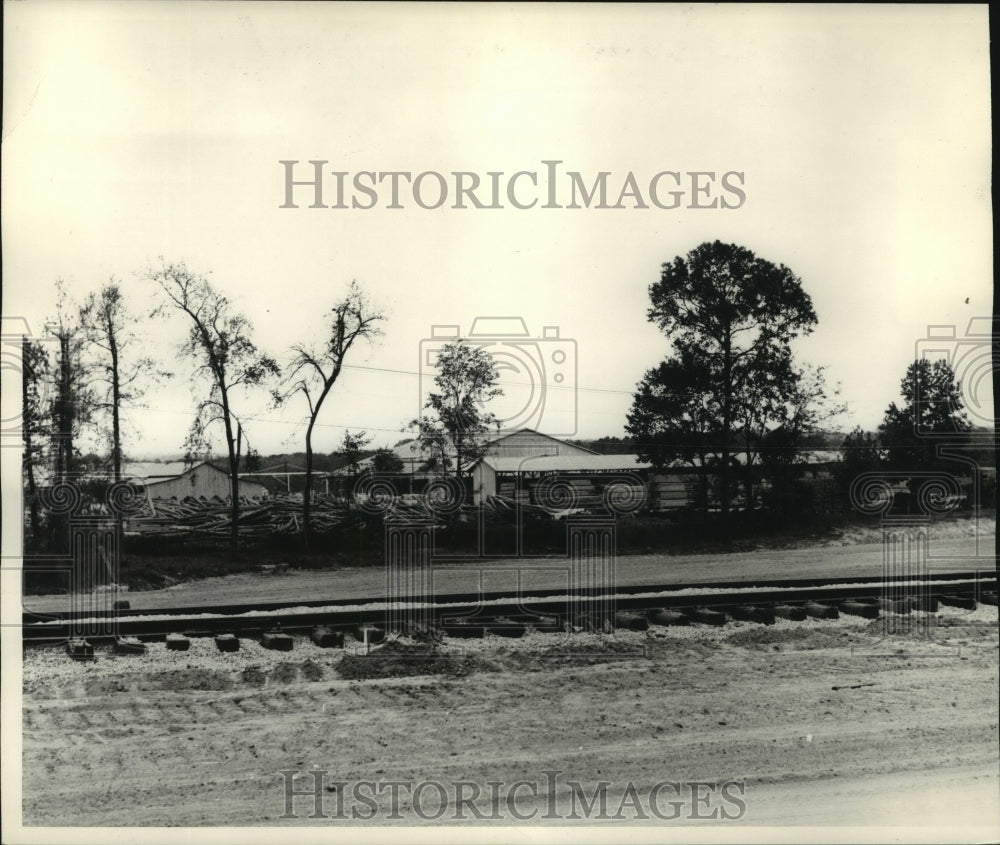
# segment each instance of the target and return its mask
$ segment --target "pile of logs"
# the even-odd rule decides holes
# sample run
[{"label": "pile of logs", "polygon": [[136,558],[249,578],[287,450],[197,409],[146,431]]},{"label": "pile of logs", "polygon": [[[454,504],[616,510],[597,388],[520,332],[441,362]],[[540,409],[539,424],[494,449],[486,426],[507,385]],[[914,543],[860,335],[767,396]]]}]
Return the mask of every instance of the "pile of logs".
[{"label": "pile of logs", "polygon": [[[127,530],[144,535],[222,535],[228,533],[232,525],[230,503],[216,496],[211,499],[188,497],[181,501],[157,499],[152,500],[154,515],[131,519]],[[262,501],[241,500],[239,519],[240,533],[249,536],[261,536],[296,533],[301,530],[302,516],[302,503],[286,496]],[[314,530],[321,532],[341,524],[359,521],[358,509],[351,503],[331,497],[321,497],[314,501],[311,510],[311,522]]]},{"label": "pile of logs", "polygon": [[[462,503],[456,507],[431,507],[420,496],[406,495],[379,504],[331,496],[316,496],[311,507],[311,525],[314,532],[321,533],[340,527],[379,522],[387,518],[396,523],[425,522],[429,520],[438,523],[454,519],[464,522],[478,519],[482,513],[489,522],[514,524],[521,519],[552,519],[552,512],[536,505],[502,496],[488,496],[478,505]],[[231,514],[229,502],[220,498],[188,497],[182,500],[152,499],[152,515],[139,515],[128,520],[127,533],[148,536],[225,536],[231,529]],[[241,535],[258,537],[299,533],[302,529],[302,502],[294,497],[275,497],[264,501],[241,500],[239,523]]]}]

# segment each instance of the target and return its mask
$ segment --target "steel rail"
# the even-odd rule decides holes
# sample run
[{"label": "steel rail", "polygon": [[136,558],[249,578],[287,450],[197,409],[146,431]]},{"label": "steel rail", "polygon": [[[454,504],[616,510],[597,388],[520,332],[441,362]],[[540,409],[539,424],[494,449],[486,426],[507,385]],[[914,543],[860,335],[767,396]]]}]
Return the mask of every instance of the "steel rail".
[{"label": "steel rail", "polygon": [[[886,587],[896,595],[979,596],[986,587],[996,590],[996,578],[939,579],[935,577],[887,582],[877,580],[840,586],[794,587],[786,583],[780,588],[726,591],[713,586],[710,592],[696,591],[670,595],[676,588],[666,591],[645,588],[645,592],[614,592],[602,595],[550,591],[540,596],[504,596],[492,601],[477,596],[474,601],[445,601],[445,595],[430,603],[408,598],[394,608],[383,600],[295,611],[263,613],[259,608],[237,614],[215,614],[201,611],[187,615],[173,613],[157,619],[124,611],[114,618],[87,617],[28,624],[22,627],[24,645],[60,642],[80,635],[94,642],[106,642],[123,635],[152,640],[163,639],[168,633],[185,633],[193,636],[226,633],[241,635],[261,633],[278,627],[287,632],[305,631],[321,626],[340,630],[385,623],[389,611],[412,610],[440,625],[443,620],[461,619],[483,625],[500,618],[513,619],[552,617],[564,619],[574,614],[606,614],[612,601],[615,611],[654,611],[658,609],[691,610],[697,608],[771,607],[775,605],[835,604],[852,599],[878,599]],[[85,633],[85,622],[95,623],[96,633]]]},{"label": "steel rail", "polygon": [[[679,592],[693,590],[707,590],[792,589],[834,587],[840,585],[871,584],[869,588],[911,583],[922,580],[959,582],[977,580],[983,583],[996,584],[995,572],[985,576],[980,570],[908,576],[886,580],[882,576],[793,579],[758,579],[737,581],[618,585],[613,590],[614,595],[624,598],[636,594]],[[384,594],[379,596],[369,596],[213,605],[175,605],[157,608],[113,609],[77,612],[71,611],[24,611],[21,622],[26,626],[42,620],[71,620],[82,616],[88,618],[119,618],[124,617],[210,614],[219,615],[238,615],[253,612],[272,612],[296,608],[335,608],[387,602]],[[465,604],[521,598],[536,599],[559,594],[569,596],[590,594],[593,590],[551,587],[527,590],[404,595],[394,600],[431,605],[444,603]]]}]

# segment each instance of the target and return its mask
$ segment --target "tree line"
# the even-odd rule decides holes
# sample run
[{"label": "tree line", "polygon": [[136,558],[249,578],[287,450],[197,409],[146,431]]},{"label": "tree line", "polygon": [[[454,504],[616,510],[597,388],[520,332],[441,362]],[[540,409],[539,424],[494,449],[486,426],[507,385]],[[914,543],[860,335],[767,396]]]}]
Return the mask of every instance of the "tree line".
[{"label": "tree line", "polygon": [[[763,494],[762,480],[789,496],[806,451],[829,440],[824,428],[846,411],[837,387],[827,385],[825,367],[796,361],[791,343],[814,330],[818,317],[800,278],[785,266],[765,260],[744,247],[712,241],[662,265],[660,278],[650,286],[647,318],[663,332],[669,353],[643,375],[626,417],[626,438],[604,438],[592,444],[596,451],[618,451],[625,444],[656,469],[684,464],[702,472],[701,506],[715,498],[723,527],[738,497],[751,510]],[[284,368],[254,341],[254,326],[208,278],[180,264],[164,263],[146,274],[159,296],[151,317],[174,316],[184,329],[181,352],[194,366],[193,419],[184,444],[186,461],[210,454],[210,431],[221,433],[230,483],[231,553],[239,554],[239,473],[261,471],[261,457],[252,444],[244,408],[255,391],[268,396],[274,407],[298,402],[304,424],[303,540],[308,548],[311,532],[310,510],[317,459],[312,439],[322,411],[330,404],[346,361],[360,345],[378,342],[388,318],[355,280],[325,311],[314,342],[293,345]],[[85,426],[99,432],[105,442],[107,472],[112,484],[123,482],[124,419],[154,383],[173,377],[147,355],[136,328],[143,319],[128,303],[121,282],[113,278],[76,304],[58,282],[57,309],[46,324],[52,346],[25,338],[22,351],[24,466],[32,536],[39,537],[39,469],[51,485],[72,482],[81,477],[80,435]],[[495,360],[478,345],[458,341],[442,347],[424,415],[408,423],[426,459],[423,469],[460,480],[502,423],[487,407],[501,392]],[[912,469],[941,466],[935,435],[963,436],[973,429],[962,406],[961,386],[947,362],[918,360],[909,367],[901,383],[902,404],[891,403],[877,432],[852,431],[840,444],[849,473],[880,467]],[[346,431],[338,455],[353,474],[363,458],[373,454],[376,472],[399,472],[402,468],[392,450],[371,450],[367,433]]]},{"label": "tree line", "polygon": [[[708,507],[708,474],[715,478],[722,526],[726,526],[735,496],[734,484],[742,482],[744,506],[753,509],[764,478],[770,481],[773,498],[795,496],[795,483],[809,449],[822,439],[824,427],[848,410],[839,397],[839,387],[827,385],[824,367],[796,362],[791,342],[813,331],[818,317],[800,278],[785,266],[762,259],[744,247],[717,241],[705,243],[663,265],[659,280],[650,285],[647,318],[661,330],[669,344],[669,355],[643,375],[627,416],[626,431],[640,457],[658,468],[680,464],[704,471],[703,506]],[[911,471],[955,468],[938,450],[943,438],[961,446],[973,428],[962,403],[962,389],[948,361],[919,359],[909,366],[901,382],[902,405],[891,402],[876,433],[854,429],[839,445],[845,456],[839,478],[849,483],[853,474],[880,469]]]},{"label": "tree line", "polygon": [[[251,443],[243,409],[254,391],[267,391],[275,407],[300,398],[304,401],[306,479],[307,493],[303,501],[303,537],[309,542],[313,435],[316,422],[342,371],[345,360],[359,342],[376,340],[387,317],[357,282],[351,282],[345,294],[328,309],[319,330],[323,340],[314,346],[296,345],[284,374],[275,359],[257,346],[251,321],[204,275],[191,272],[185,265],[164,263],[147,274],[156,287],[160,299],[150,317],[178,316],[185,330],[180,352],[194,364],[194,416],[184,444],[186,462],[210,454],[210,430],[221,430],[230,484],[230,551],[234,557],[239,554],[239,473],[260,458]],[[49,486],[80,484],[82,467],[79,441],[84,427],[90,426],[106,440],[111,483],[121,484],[124,455],[123,415],[142,404],[143,393],[153,382],[172,377],[142,353],[142,339],[135,330],[141,319],[127,304],[122,284],[113,278],[81,303],[71,303],[62,283],[57,283],[58,306],[45,328],[55,340],[52,348],[38,340],[24,339],[22,351],[24,465],[32,535],[40,536],[38,473],[44,467]],[[352,453],[362,446],[361,435],[346,433],[345,450]],[[56,519],[50,530],[50,542],[58,542],[64,532]],[[120,530],[123,515],[116,514]]]}]

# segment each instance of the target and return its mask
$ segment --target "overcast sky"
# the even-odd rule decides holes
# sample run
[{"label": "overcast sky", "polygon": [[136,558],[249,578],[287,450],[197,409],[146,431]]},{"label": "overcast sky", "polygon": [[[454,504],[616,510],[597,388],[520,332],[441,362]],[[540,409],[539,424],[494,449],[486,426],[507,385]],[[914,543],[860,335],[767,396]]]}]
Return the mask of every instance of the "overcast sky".
[{"label": "overcast sky", "polygon": [[[528,371],[511,374],[506,412],[543,398],[539,427],[583,437],[621,435],[632,391],[644,372],[664,357],[667,343],[646,318],[648,291],[664,262],[714,238],[741,244],[799,274],[820,318],[815,333],[795,346],[800,361],[826,365],[852,412],[839,425],[875,428],[930,324],[965,324],[992,311],[988,25],[986,6],[762,7],[444,6],[29,2],[5,5],[3,137],[3,311],[40,331],[55,305],[54,282],[61,277],[77,298],[116,275],[139,314],[152,306],[154,290],[142,272],[162,256],[210,276],[254,322],[258,343],[284,361],[290,344],[321,338],[324,312],[356,278],[390,314],[381,343],[358,354],[325,407],[314,446],[333,451],[347,428],[368,430],[378,446],[401,440],[400,428],[418,411],[422,343],[436,324],[457,324],[467,334],[475,317],[522,317],[533,338],[556,325],[560,334],[518,354],[544,356],[548,389],[529,396]],[[147,351],[163,357],[180,377],[149,394],[128,448],[135,457],[178,453],[192,415],[191,383],[176,350],[186,328],[180,315],[139,324]],[[383,181],[374,204],[350,184],[358,171],[440,172],[450,183],[447,203],[435,210],[420,208],[405,181],[395,210]],[[264,453],[302,449],[301,405],[274,412],[252,396],[239,401],[254,445]],[[558,160],[558,203],[569,205],[569,171],[579,171],[588,186],[605,170],[612,206],[631,171],[647,208],[628,195],[620,208],[546,208],[546,160]],[[346,172],[344,208],[313,208],[310,188],[294,188],[297,208],[285,208],[284,160],[298,160],[296,179],[311,176],[310,160],[325,160],[324,173]],[[491,171],[501,173],[501,208],[454,208],[454,171],[477,173],[486,205]],[[650,179],[662,171],[680,172],[685,193],[679,208],[658,208],[649,198]],[[519,170],[537,174],[538,187],[520,176],[513,198],[534,208],[514,209],[506,194],[507,180]],[[692,198],[687,172],[715,173],[706,192]],[[438,182],[428,176],[419,198],[434,205]],[[323,200],[336,205],[335,176],[326,176]],[[661,205],[674,187],[668,177],[659,183]]]}]

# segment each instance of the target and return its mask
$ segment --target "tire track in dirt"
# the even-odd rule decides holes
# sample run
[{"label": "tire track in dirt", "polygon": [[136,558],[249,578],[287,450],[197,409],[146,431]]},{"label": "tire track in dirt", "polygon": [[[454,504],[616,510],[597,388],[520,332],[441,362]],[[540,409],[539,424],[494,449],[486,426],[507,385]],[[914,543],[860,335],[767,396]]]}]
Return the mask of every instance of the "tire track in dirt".
[{"label": "tire track in dirt", "polygon": [[[328,675],[322,682],[306,681],[302,672],[267,674],[261,687],[243,682],[237,665],[227,673],[233,688],[162,691],[160,664],[103,665],[110,674],[92,674],[89,694],[73,675],[38,678],[56,700],[25,693],[25,713],[35,727],[25,735],[24,813],[34,823],[116,824],[258,823],[278,820],[283,792],[278,769],[328,768],[333,779],[516,779],[554,768],[591,785],[596,779],[650,784],[659,780],[741,778],[753,785],[797,784],[995,763],[997,710],[996,610],[982,610],[938,631],[937,655],[962,640],[961,657],[886,654],[875,658],[852,656],[850,646],[871,646],[872,638],[861,623],[814,625],[803,634],[781,633],[794,627],[745,625],[635,641],[650,643],[645,659],[603,657],[594,663],[577,654],[548,659],[539,655],[548,640],[526,638],[515,646],[486,641],[468,653],[489,656],[494,669],[446,681],[423,676],[347,682]],[[895,638],[891,647],[914,648],[913,639]],[[174,681],[197,682],[199,675],[171,675]]]}]

